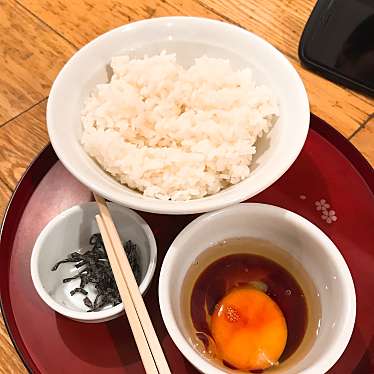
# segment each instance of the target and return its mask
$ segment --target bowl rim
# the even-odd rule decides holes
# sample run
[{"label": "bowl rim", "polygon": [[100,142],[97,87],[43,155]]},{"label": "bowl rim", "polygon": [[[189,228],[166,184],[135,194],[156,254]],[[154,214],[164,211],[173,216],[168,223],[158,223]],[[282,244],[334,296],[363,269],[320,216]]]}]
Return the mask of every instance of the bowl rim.
[{"label": "bowl rim", "polygon": [[347,304],[343,311],[344,315],[342,323],[342,328],[336,338],[317,362],[314,363],[299,373],[306,374],[325,373],[338,361],[349,343],[354,327],[356,315],[356,295],[353,280],[347,264],[339,250],[331,240],[324,232],[311,222],[305,218],[291,211],[274,205],[259,203],[241,203],[217,211],[205,213],[194,220],[189,224],[179,233],[170,246],[163,261],[159,278],[159,302],[162,317],[167,330],[174,343],[188,361],[204,373],[215,374],[220,374],[225,372],[211,364],[200,355],[188,342],[179,329],[177,324],[173,316],[171,301],[169,297],[168,287],[172,270],[172,264],[175,257],[181,250],[184,239],[184,236],[198,227],[202,222],[211,220],[220,215],[233,212],[239,214],[244,211],[249,210],[261,210],[263,214],[267,214],[270,216],[282,217],[292,222],[299,224],[302,230],[306,231],[321,243],[324,254],[332,259],[337,272],[341,274],[342,283],[344,287]]},{"label": "bowl rim", "polygon": [[[201,17],[173,16],[169,17],[161,17],[137,21],[117,27],[95,38],[76,52],[61,69],[52,86],[48,100],[46,114],[48,132],[53,148],[66,169],[85,185],[90,187],[90,189],[106,198],[134,209],[153,213],[170,214],[190,214],[206,212],[222,208],[245,200],[250,197],[255,195],[267,188],[277,180],[286,172],[296,159],[301,151],[306,139],[309,130],[310,114],[308,97],[303,83],[299,75],[293,66],[284,55],[267,41],[253,33],[235,25],[220,21]],[[253,40],[268,50],[278,62],[294,79],[294,89],[302,103],[298,130],[295,144],[288,151],[283,159],[280,167],[272,173],[264,175],[256,187],[248,189],[245,183],[247,178],[231,187],[230,193],[221,189],[222,195],[210,195],[199,199],[184,201],[168,201],[152,198],[133,196],[121,193],[115,194],[109,193],[106,187],[99,184],[91,178],[81,174],[72,161],[65,159],[63,146],[55,132],[53,108],[54,102],[59,94],[61,85],[67,73],[79,65],[80,57],[85,54],[88,50],[96,48],[97,43],[109,39],[114,35],[130,29],[152,25],[158,25],[162,26],[171,22],[187,23],[189,27],[197,26],[201,24],[209,25],[220,28],[226,32],[237,33]]]},{"label": "bowl rim", "polygon": [[[66,307],[54,300],[45,289],[39,276],[38,265],[40,255],[43,250],[43,245],[47,236],[49,235],[52,229],[79,212],[95,205],[97,202],[87,202],[81,204],[75,205],[67,209],[60,213],[47,223],[38,236],[33,247],[31,256],[30,265],[31,277],[35,288],[39,296],[50,308],[63,315],[72,319],[77,320],[91,322],[99,322],[121,314],[124,310],[123,302],[113,307],[91,313],[80,311],[75,311]],[[122,213],[132,218],[143,230],[149,242],[150,254],[150,259],[148,267],[144,277],[139,287],[139,291],[144,294],[148,288],[151,282],[155,272],[157,260],[157,245],[152,230],[143,218],[135,212],[130,209],[115,203],[108,203],[109,210],[113,207],[120,209]]]}]

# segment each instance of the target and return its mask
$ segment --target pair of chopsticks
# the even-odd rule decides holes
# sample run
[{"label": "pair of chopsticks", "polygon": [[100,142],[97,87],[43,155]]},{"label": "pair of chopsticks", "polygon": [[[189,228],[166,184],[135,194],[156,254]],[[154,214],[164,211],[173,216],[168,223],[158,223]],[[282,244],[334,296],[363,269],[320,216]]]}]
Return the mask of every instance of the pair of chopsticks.
[{"label": "pair of chopsticks", "polygon": [[124,307],[135,340],[145,369],[147,374],[166,374],[171,373],[167,362],[148,313],[123,247],[119,236],[112,219],[104,198],[94,193],[94,197],[98,205],[100,213],[96,218],[98,225],[106,250],[111,267]]}]

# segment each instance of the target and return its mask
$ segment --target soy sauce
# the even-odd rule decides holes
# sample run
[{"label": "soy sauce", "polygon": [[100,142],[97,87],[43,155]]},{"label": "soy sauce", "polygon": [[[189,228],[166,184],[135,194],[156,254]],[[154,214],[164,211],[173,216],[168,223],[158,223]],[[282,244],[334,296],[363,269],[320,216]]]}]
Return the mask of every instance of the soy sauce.
[{"label": "soy sauce", "polygon": [[[293,275],[277,262],[272,259],[256,253],[236,253],[230,254],[230,248],[234,251],[250,249],[259,244],[257,252],[271,255],[279,252],[263,250],[270,246],[251,239],[232,239],[216,246],[212,252],[216,258],[218,253],[227,254],[209,263],[206,255],[204,259],[198,259],[195,264],[201,271],[194,279],[189,295],[189,309],[192,326],[202,343],[206,346],[207,336],[211,338],[210,327],[210,318],[217,303],[235,287],[254,287],[263,291],[277,303],[283,313],[287,323],[288,335],[286,346],[279,360],[280,364],[291,356],[298,348],[302,342],[308,326],[308,307],[305,293]],[[282,264],[287,264],[287,257],[283,257]],[[187,284],[194,277],[187,278]],[[297,266],[293,262],[292,266]]]}]

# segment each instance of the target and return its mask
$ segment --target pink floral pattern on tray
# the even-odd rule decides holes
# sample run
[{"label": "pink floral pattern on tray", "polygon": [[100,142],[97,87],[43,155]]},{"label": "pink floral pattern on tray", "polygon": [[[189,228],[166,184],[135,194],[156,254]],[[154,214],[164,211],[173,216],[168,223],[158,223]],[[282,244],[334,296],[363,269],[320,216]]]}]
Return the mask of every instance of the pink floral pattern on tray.
[{"label": "pink floral pattern on tray", "polygon": [[317,211],[321,211],[322,215],[321,216],[322,220],[324,220],[327,222],[326,223],[330,224],[338,220],[337,219],[336,213],[333,209],[329,210],[330,206],[331,205],[327,203],[325,199],[322,199],[315,202],[316,208]]},{"label": "pink floral pattern on tray", "polygon": [[[338,219],[336,212],[332,209],[328,209],[331,207],[329,203],[325,199],[321,199],[314,202],[314,203],[316,211],[321,213],[320,218],[326,222],[327,224],[331,224],[337,221]],[[303,194],[302,194],[298,197],[302,200],[307,200],[307,196]]]}]

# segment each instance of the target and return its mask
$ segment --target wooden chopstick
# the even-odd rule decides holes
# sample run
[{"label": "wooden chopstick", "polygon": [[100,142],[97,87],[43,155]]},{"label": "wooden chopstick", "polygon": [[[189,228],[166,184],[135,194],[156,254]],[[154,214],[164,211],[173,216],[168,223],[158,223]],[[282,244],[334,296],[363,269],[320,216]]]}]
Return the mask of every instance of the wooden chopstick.
[{"label": "wooden chopstick", "polygon": [[166,359],[154,329],[136,281],[124,250],[122,244],[121,240],[116,229],[105,201],[101,196],[94,194],[95,199],[98,205],[100,212],[100,216],[103,222],[112,245],[117,261],[119,267],[126,283],[130,296],[136,310],[138,317],[143,329],[144,333],[158,370],[162,374],[166,374],[171,373]]},{"label": "wooden chopstick", "polygon": [[149,346],[137,313],[122,273],[117,260],[116,255],[103,220],[99,215],[96,215],[97,222],[105,247],[112,270],[125,310],[130,326],[142,360],[145,369],[147,374],[159,374],[152,353]]}]

